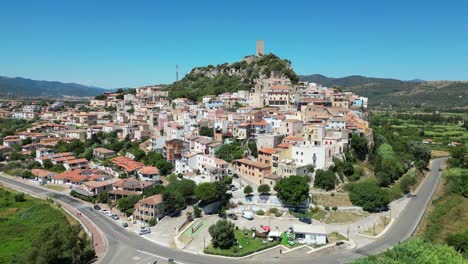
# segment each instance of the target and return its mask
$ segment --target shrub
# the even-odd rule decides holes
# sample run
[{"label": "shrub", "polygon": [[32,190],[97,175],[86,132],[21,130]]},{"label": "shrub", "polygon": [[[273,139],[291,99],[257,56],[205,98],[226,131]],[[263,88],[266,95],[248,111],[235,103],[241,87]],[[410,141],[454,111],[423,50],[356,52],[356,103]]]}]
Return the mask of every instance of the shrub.
[{"label": "shrub", "polygon": [[330,207],[329,206],[325,206],[325,208],[323,208],[327,211],[330,211]]},{"label": "shrub", "polygon": [[269,211],[270,214],[277,214],[278,213],[278,209],[276,208],[270,208]]},{"label": "shrub", "polygon": [[16,193],[14,197],[15,201],[16,202],[24,202],[26,200],[24,194],[25,193],[18,193],[17,195]]},{"label": "shrub", "polygon": [[261,216],[265,214],[265,212],[264,211],[260,209],[260,210],[257,211],[256,214]]},{"label": "shrub", "polygon": [[148,223],[149,223],[150,226],[152,226],[156,225],[157,222],[155,218],[151,218],[153,219],[150,219]]},{"label": "shrub", "polygon": [[336,207],[332,207],[333,212],[334,211],[337,211],[338,208],[335,206]]}]

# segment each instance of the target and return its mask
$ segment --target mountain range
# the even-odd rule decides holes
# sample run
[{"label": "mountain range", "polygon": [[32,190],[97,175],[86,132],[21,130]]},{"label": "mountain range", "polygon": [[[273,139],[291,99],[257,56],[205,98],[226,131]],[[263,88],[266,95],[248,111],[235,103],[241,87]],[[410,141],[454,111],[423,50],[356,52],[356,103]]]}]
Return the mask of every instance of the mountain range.
[{"label": "mountain range", "polygon": [[373,78],[361,76],[350,76],[339,78],[332,78],[317,74],[311,75],[299,75],[300,81],[314,82],[329,87],[338,87],[344,90],[351,91],[355,93],[369,98],[369,104],[374,105],[411,106],[432,106],[452,108],[468,108],[468,82],[454,81],[433,81],[413,80],[405,81],[387,78]]},{"label": "mountain range", "polygon": [[64,83],[56,81],[50,81],[34,80],[18,77],[8,77],[0,76],[0,96],[27,97],[62,97],[67,96],[90,97],[110,91],[110,90],[101,88],[72,83]]}]

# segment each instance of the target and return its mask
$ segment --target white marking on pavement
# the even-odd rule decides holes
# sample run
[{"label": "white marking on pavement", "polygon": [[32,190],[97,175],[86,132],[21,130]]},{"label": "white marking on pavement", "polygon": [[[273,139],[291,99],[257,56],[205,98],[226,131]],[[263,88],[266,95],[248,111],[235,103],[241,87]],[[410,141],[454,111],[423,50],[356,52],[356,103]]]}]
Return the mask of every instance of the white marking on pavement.
[{"label": "white marking on pavement", "polygon": [[[138,250],[137,251],[141,253],[150,255],[164,260],[168,260],[168,258],[154,254],[144,251]],[[185,263],[175,260],[176,263],[180,264],[184,264]]]}]

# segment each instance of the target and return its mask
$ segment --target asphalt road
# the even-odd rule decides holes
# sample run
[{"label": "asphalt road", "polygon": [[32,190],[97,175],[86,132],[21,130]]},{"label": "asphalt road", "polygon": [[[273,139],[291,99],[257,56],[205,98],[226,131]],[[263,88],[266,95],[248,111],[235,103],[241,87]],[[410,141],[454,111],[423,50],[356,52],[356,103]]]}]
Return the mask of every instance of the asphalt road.
[{"label": "asphalt road", "polygon": [[[121,264],[133,263],[137,264],[152,263],[156,260],[160,263],[167,263],[167,258],[173,258],[176,263],[193,264],[216,263],[268,263],[273,261],[259,258],[238,260],[234,259],[194,254],[162,246],[145,239],[138,235],[127,231],[114,223],[112,219],[95,210],[91,211],[84,202],[65,195],[53,193],[47,190],[0,176],[0,181],[16,186],[33,194],[40,195],[49,194],[62,201],[71,205],[91,219],[105,235],[109,245],[109,249],[106,255],[102,258],[101,263],[114,263]],[[316,255],[299,254],[283,255],[274,261],[280,263],[344,263],[365,256],[379,253],[409,238],[414,232],[420,221],[440,179],[439,169],[446,158],[440,158],[432,161],[431,171],[421,186],[416,196],[411,199],[399,218],[394,223],[386,234],[374,242],[362,247],[350,251],[336,250],[336,254]]]}]

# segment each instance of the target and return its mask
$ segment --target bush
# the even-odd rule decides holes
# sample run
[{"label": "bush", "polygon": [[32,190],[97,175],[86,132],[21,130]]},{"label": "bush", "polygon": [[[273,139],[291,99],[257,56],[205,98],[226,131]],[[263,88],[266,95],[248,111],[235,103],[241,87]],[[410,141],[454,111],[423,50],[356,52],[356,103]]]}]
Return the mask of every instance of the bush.
[{"label": "bush", "polygon": [[337,211],[338,208],[335,206],[336,207],[332,207],[333,212],[334,211]]},{"label": "bush", "polygon": [[327,211],[330,211],[330,207],[329,206],[325,206],[325,208],[323,208]]},{"label": "bush", "polygon": [[19,193],[14,195],[15,202],[24,202],[26,200],[24,194],[25,193]]},{"label": "bush", "polygon": [[262,216],[266,213],[264,211],[260,209],[260,210],[257,211],[256,214]]},{"label": "bush", "polygon": [[194,208],[194,214],[195,218],[200,218],[202,213],[202,211],[199,206],[195,205]]},{"label": "bush", "polygon": [[278,213],[278,209],[276,208],[270,208],[269,211],[270,214],[277,214]]},{"label": "bush", "polygon": [[270,192],[270,186],[266,184],[263,184],[259,186],[258,189],[257,189],[260,194],[266,194]]},{"label": "bush", "polygon": [[468,230],[465,231],[465,232],[448,236],[446,240],[447,244],[453,247],[459,252],[465,255],[465,257],[468,253]]},{"label": "bush", "polygon": [[157,222],[155,218],[153,218],[149,220],[148,224],[151,226],[155,226]]},{"label": "bush", "polygon": [[401,190],[404,194],[409,192],[412,186],[414,186],[416,183],[416,179],[415,172],[412,171],[405,174],[400,180],[399,185]]}]

